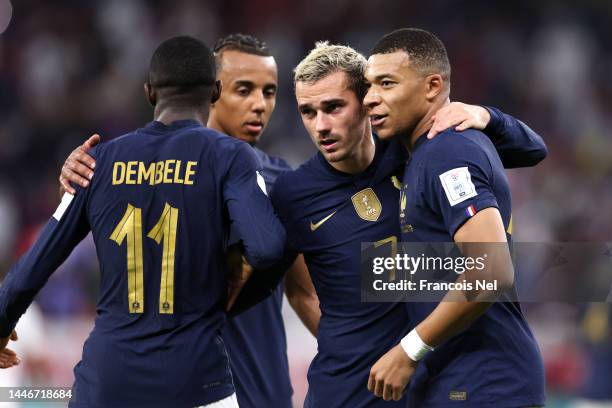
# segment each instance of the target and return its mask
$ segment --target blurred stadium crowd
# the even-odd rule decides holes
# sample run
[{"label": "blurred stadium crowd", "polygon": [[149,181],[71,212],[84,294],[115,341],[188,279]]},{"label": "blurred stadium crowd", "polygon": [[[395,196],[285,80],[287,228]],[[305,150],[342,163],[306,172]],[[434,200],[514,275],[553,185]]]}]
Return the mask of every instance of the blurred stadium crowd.
[{"label": "blurred stadium crowd", "polygon": [[[378,37],[396,27],[415,26],[431,30],[446,43],[452,66],[452,100],[495,106],[523,120],[545,138],[550,156],[536,168],[509,171],[513,197],[514,241],[611,241],[612,235],[612,80],[612,2],[592,0],[583,2],[555,1],[470,2],[431,0],[427,2],[352,0],[293,2],[277,0],[226,1],[113,0],[97,1],[59,0],[0,0],[0,277],[27,245],[58,204],[58,171],[70,151],[95,131],[108,140],[149,121],[152,113],[143,96],[142,84],[152,50],[164,39],[180,33],[195,35],[212,46],[217,37],[234,32],[252,33],[268,43],[279,64],[279,92],[276,110],[260,146],[269,153],[282,156],[296,166],[315,152],[298,116],[293,95],[291,70],[318,39],[347,44],[366,54]],[[612,390],[612,319],[608,305],[588,306],[560,304],[529,304],[525,307],[545,357],[551,402],[560,406],[578,395],[593,397],[585,389],[594,383],[593,375],[603,376]],[[95,251],[91,242],[84,242],[37,298],[42,315],[34,318],[37,343],[29,347],[32,357],[24,366],[26,383],[71,385],[71,367],[80,354],[82,341],[93,321],[97,281]],[[311,356],[293,351],[289,348],[298,406],[306,380],[302,374]],[[293,315],[287,326],[290,341],[311,342]],[[593,356],[600,363],[594,375]],[[0,385],[8,381],[0,372]]]}]

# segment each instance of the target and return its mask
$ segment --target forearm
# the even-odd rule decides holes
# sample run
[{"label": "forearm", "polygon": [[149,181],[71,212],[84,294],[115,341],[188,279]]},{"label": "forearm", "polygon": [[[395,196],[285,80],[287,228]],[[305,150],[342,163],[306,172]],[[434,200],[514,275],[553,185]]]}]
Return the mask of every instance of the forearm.
[{"label": "forearm", "polygon": [[529,167],[534,166],[544,159],[547,155],[547,148],[541,136],[524,123],[510,115],[506,114],[495,108],[490,107],[486,107],[490,114],[491,118],[489,123],[483,131],[493,142],[499,154],[505,168]]},{"label": "forearm", "polygon": [[285,293],[290,304],[303,323],[314,336],[316,336],[318,329],[321,314],[318,297],[303,255],[301,253],[288,271],[285,281]]},{"label": "forearm", "polygon": [[312,335],[316,337],[317,335],[321,314],[318,297],[315,295],[313,296],[309,294],[301,293],[303,294],[288,296],[288,300],[291,306],[307,329],[311,332]]},{"label": "forearm", "polygon": [[10,334],[15,327],[19,319],[27,309],[37,294],[47,281],[49,277],[58,265],[49,254],[53,252],[49,233],[52,227],[48,225],[43,231],[40,238],[34,245],[10,270],[0,288],[0,337],[4,337]]},{"label": "forearm", "polygon": [[34,297],[47,281],[50,276],[64,261],[73,249],[85,236],[90,229],[83,217],[85,199],[82,193],[73,200],[72,196],[67,194],[53,216],[45,226],[32,246],[24,256],[14,265],[0,288],[0,336],[7,336],[12,331],[18,320],[30,304]]},{"label": "forearm", "polygon": [[18,321],[32,301],[37,292],[37,285],[33,286],[30,281],[30,289],[23,284],[29,281],[21,276],[22,272],[15,266],[7,275],[0,289],[0,338],[8,336],[14,329]]},{"label": "forearm", "polygon": [[246,311],[260,302],[268,298],[275,290],[286,274],[288,269],[294,262],[296,258],[296,254],[288,251],[283,256],[282,260],[272,267],[265,270],[255,270],[242,289],[232,308],[228,312],[229,316],[233,317]]},{"label": "forearm", "polygon": [[424,343],[434,348],[467,328],[479,317],[487,310],[491,303],[479,302],[456,302],[452,301],[446,302],[442,301],[427,318],[417,325],[416,330]]},{"label": "forearm", "polygon": [[499,296],[513,286],[514,280],[514,271],[500,215],[496,208],[489,208],[479,212],[461,227],[457,232],[454,237],[461,251],[462,259],[478,259],[483,266],[474,265],[458,275],[456,281],[457,287],[466,289],[453,289],[448,292],[434,310],[427,318],[417,325],[416,330],[423,342],[433,348],[467,328],[486,311]]}]

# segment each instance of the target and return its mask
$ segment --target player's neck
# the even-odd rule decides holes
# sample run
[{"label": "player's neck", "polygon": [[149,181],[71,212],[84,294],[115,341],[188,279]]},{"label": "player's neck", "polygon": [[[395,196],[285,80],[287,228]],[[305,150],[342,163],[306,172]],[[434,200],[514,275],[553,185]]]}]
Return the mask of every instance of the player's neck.
[{"label": "player's neck", "polygon": [[194,120],[205,126],[208,120],[209,112],[208,108],[189,108],[165,106],[158,104],[155,109],[154,114],[154,120],[164,123],[165,125],[169,125],[174,122],[184,120]]},{"label": "player's neck", "polygon": [[430,107],[425,115],[417,124],[417,125],[407,139],[409,142],[408,144],[404,143],[410,150],[412,146],[416,143],[417,139],[423,135],[427,131],[431,128],[433,122],[432,118],[438,110],[450,103],[449,97],[434,102]]}]

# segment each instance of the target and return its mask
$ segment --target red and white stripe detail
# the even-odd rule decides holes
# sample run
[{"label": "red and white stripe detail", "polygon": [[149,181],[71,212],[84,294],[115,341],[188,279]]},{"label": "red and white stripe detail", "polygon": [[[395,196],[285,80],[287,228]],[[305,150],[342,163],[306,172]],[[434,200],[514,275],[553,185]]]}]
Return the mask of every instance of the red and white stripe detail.
[{"label": "red and white stripe detail", "polygon": [[472,204],[466,208],[466,214],[470,217],[474,216],[476,213],[476,209],[474,205]]}]

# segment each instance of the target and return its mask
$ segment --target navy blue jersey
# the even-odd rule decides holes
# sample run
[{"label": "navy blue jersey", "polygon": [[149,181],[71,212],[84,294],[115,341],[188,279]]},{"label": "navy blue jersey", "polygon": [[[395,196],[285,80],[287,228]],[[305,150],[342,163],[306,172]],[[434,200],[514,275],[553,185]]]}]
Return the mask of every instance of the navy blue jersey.
[{"label": "navy blue jersey", "polygon": [[390,250],[399,237],[399,226],[397,220],[399,185],[397,175],[403,167],[406,153],[402,146],[377,140],[375,157],[369,168],[359,175],[350,175],[338,171],[328,164],[320,153],[294,171],[279,176],[271,196],[274,205],[287,231],[290,250],[303,254],[319,298],[322,313],[317,335],[318,352],[311,364],[308,374],[309,387],[305,407],[343,407],[402,406],[401,402],[385,402],[369,392],[366,387],[370,368],[381,355],[394,345],[405,335],[407,314],[403,305],[395,303],[361,303],[360,266],[361,242],[380,242]]},{"label": "navy blue jersey", "polygon": [[[288,367],[286,335],[281,313],[283,294],[283,286],[281,282],[274,290],[271,295],[242,314],[228,320],[223,332],[223,337],[230,356],[230,362],[238,401],[241,408],[276,407],[291,407],[292,390]],[[262,175],[269,193],[278,175],[292,169],[284,160],[270,156],[255,147],[254,150],[262,166]]]},{"label": "navy blue jersey", "polygon": [[483,131],[491,140],[494,144],[496,149],[505,168],[513,168],[534,166],[546,157],[547,153],[547,148],[542,138],[524,123],[510,115],[503,113],[499,109],[492,107],[485,107],[490,114],[491,118],[487,126]]},{"label": "navy blue jersey", "polygon": [[[272,201],[287,231],[289,253],[303,253],[319,299],[322,314],[317,336],[318,352],[308,371],[309,388],[306,403],[306,407],[404,407],[406,402],[386,402],[367,391],[367,382],[371,366],[407,333],[406,322],[408,318],[404,305],[389,303],[361,303],[360,266],[361,242],[375,242],[390,254],[400,235],[398,219],[400,181],[407,155],[402,145],[376,140],[376,153],[373,163],[361,174],[351,175],[340,172],[327,163],[321,154],[316,155],[298,169],[280,176],[271,194]],[[509,164],[522,160],[534,166],[545,154],[546,148],[540,137],[510,116],[491,109],[490,131],[502,133],[493,135],[500,150],[508,151],[506,157]],[[254,275],[246,285],[261,281],[260,277]],[[260,290],[265,293],[266,284]]]},{"label": "navy blue jersey", "polygon": [[265,267],[282,255],[285,233],[258,183],[259,162],[247,144],[202,126],[191,120],[173,122],[169,127],[158,121],[93,149],[97,161],[96,174],[89,188],[81,191],[71,200],[65,200],[31,249],[10,272],[0,292],[0,335],[6,335],[51,273],[91,228],[99,259],[101,275],[95,326],[84,346],[82,360],[76,365],[72,407],[191,407],[219,400],[234,392],[227,355],[219,332],[225,320],[224,307],[227,289],[224,253],[231,223],[243,243],[246,258],[255,267]]},{"label": "navy blue jersey", "polygon": [[[466,330],[441,345],[422,360],[407,393],[409,400],[417,406],[431,406],[442,407],[459,405],[479,407],[483,406],[510,407],[544,405],[544,380],[543,365],[539,350],[518,303],[496,302]],[[403,242],[453,242],[454,233],[472,216],[483,208],[494,207],[500,211],[506,229],[511,225],[511,199],[508,181],[498,154],[490,140],[479,131],[469,130],[459,133],[449,129],[431,140],[422,135],[417,141],[406,167],[403,181],[400,219]],[[436,306],[431,303],[407,303],[408,312],[414,326],[423,320]]]}]

